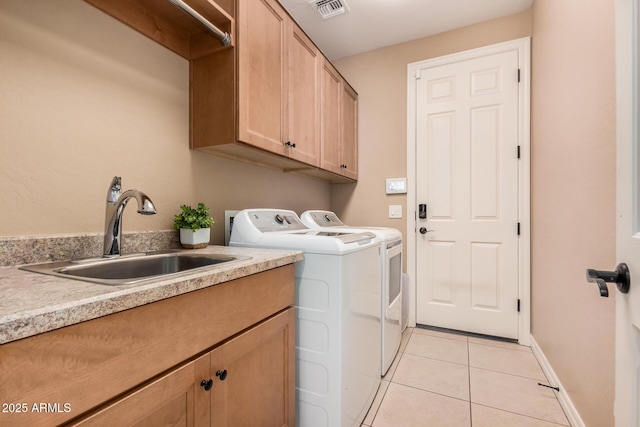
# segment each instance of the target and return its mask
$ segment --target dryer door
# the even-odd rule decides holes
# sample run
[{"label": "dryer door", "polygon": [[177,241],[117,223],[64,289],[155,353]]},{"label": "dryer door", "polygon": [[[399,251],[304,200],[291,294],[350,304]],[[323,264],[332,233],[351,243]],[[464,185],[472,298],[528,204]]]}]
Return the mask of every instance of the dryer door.
[{"label": "dryer door", "polygon": [[395,244],[392,243],[387,246],[385,264],[383,296],[383,316],[384,318],[382,332],[383,347],[382,364],[382,375],[384,376],[387,371],[390,367],[399,349],[400,345],[402,330],[401,322],[402,316],[402,242]]}]

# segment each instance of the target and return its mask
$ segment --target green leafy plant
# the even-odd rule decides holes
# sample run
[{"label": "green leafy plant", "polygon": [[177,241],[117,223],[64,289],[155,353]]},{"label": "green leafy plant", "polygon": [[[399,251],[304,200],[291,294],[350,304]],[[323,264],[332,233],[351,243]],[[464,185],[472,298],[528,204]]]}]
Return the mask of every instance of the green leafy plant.
[{"label": "green leafy plant", "polygon": [[178,230],[182,228],[186,229],[190,229],[195,232],[196,230],[204,228],[209,228],[215,223],[214,219],[210,216],[210,209],[206,207],[203,203],[198,203],[197,208],[193,208],[187,205],[180,205],[181,212],[174,217],[174,229]]}]

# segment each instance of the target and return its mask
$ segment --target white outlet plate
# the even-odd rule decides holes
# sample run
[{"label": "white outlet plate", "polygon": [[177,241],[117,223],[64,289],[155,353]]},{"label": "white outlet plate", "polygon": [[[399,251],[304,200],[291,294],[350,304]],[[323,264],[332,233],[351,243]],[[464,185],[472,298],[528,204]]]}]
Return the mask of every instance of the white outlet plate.
[{"label": "white outlet plate", "polygon": [[402,205],[389,205],[389,218],[398,219],[398,218],[402,218]]}]

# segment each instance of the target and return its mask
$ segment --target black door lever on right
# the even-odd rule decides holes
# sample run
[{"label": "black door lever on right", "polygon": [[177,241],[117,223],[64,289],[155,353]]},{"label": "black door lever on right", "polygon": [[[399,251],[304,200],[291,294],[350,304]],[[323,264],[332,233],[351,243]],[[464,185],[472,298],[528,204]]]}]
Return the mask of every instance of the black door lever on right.
[{"label": "black door lever on right", "polygon": [[616,283],[618,290],[622,293],[628,293],[630,286],[630,273],[628,267],[624,262],[617,265],[617,266],[615,271],[601,271],[593,269],[586,269],[586,275],[587,281],[598,285],[601,297],[607,297],[609,296],[606,282],[612,283]]}]

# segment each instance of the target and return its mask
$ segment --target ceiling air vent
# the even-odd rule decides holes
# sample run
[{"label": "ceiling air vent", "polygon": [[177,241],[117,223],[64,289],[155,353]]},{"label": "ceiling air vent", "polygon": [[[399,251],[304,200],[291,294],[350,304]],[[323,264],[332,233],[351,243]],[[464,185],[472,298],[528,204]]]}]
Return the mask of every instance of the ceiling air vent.
[{"label": "ceiling air vent", "polygon": [[344,0],[314,0],[310,2],[310,6],[314,7],[323,19],[327,19],[340,14],[350,11]]}]

